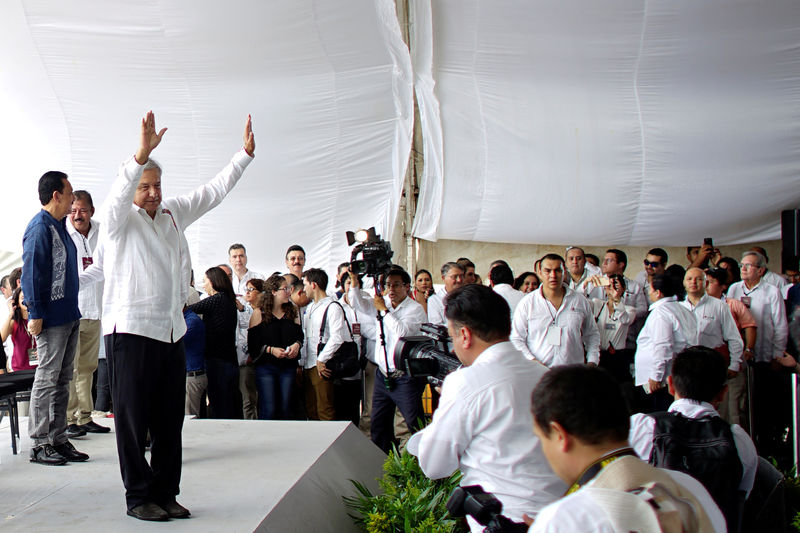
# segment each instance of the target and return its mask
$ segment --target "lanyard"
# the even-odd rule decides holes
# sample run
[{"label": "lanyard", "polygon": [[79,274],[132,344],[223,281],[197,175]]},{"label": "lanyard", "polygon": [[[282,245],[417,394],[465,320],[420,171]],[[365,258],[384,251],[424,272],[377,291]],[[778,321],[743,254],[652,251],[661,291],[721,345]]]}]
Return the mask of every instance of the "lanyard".
[{"label": "lanyard", "polygon": [[606,455],[601,457],[587,467],[579,477],[569,488],[566,492],[565,496],[575,492],[598,475],[600,471],[618,459],[625,456],[636,456],[631,447],[627,447],[612,451]]}]

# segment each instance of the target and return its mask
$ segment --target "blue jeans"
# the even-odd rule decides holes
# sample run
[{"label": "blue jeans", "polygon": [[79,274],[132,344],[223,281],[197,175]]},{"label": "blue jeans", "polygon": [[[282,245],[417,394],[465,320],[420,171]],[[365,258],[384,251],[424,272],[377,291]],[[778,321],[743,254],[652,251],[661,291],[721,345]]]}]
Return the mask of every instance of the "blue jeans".
[{"label": "blue jeans", "polygon": [[273,420],[277,419],[286,420],[290,419],[291,409],[290,403],[296,374],[296,367],[289,367],[283,368],[270,364],[263,364],[255,367],[256,377],[256,384],[258,392],[258,418],[264,420]]}]

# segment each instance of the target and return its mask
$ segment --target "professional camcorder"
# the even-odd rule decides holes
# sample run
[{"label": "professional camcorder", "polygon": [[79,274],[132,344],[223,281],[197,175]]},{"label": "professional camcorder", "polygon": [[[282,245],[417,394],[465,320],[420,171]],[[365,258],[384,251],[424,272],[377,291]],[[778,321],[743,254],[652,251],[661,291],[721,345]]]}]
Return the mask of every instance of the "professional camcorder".
[{"label": "professional camcorder", "polygon": [[[381,239],[375,232],[375,227],[366,230],[362,229],[355,232],[346,232],[348,246],[358,243],[351,252],[350,270],[359,276],[367,275],[375,279],[381,275],[392,265],[391,260],[393,253],[390,243]],[[357,259],[360,253],[363,259]]]},{"label": "professional camcorder", "polygon": [[440,386],[447,375],[461,366],[460,360],[449,350],[450,337],[445,326],[430,324],[421,324],[422,335],[401,337],[397,342],[394,353],[395,368],[403,370],[411,377],[424,377],[434,386]]},{"label": "professional camcorder", "polygon": [[477,522],[486,527],[483,531],[487,533],[525,533],[528,529],[527,524],[515,522],[502,515],[502,503],[490,493],[485,492],[479,484],[470,486],[458,487],[454,490],[446,504],[447,509],[451,516],[458,517],[472,516]]}]

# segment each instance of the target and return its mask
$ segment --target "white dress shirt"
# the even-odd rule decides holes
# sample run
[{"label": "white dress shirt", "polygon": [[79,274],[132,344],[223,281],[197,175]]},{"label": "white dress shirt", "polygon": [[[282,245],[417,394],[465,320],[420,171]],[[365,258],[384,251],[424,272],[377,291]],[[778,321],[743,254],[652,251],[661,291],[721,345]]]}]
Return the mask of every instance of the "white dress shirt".
[{"label": "white dress shirt", "polygon": [[245,308],[237,313],[238,319],[238,324],[236,341],[237,355],[239,366],[245,365],[248,355],[247,336],[247,332],[249,328],[249,322],[253,312],[253,308],[245,301],[244,297],[247,286],[247,282],[252,279],[263,279],[263,276],[248,269],[242,278],[239,278],[234,269],[232,272],[232,282],[237,299]]},{"label": "white dress shirt", "polygon": [[783,276],[768,269],[763,276],[762,280],[774,286],[779,289],[782,293],[785,286],[789,284],[788,280]]},{"label": "white dress shirt", "polygon": [[[73,226],[71,219],[67,217],[66,228],[77,249],[77,267],[79,273],[87,269],[93,262],[93,253],[97,247],[100,224],[92,219],[87,237],[82,234]],[[100,320],[102,312],[103,284],[99,283],[80,284],[78,303],[82,319]]]},{"label": "white dress shirt", "polygon": [[520,301],[524,298],[525,294],[520,291],[515,289],[510,284],[497,284],[493,286],[493,290],[504,298],[508,304],[510,309],[510,317],[512,317],[516,308]]},{"label": "white dress shirt", "polygon": [[736,372],[740,370],[744,344],[728,304],[721,300],[704,293],[697,305],[693,305],[688,298],[679,303],[694,314],[697,322],[697,338],[689,340],[690,344],[717,348],[727,343],[730,356],[729,370]]},{"label": "white dress shirt", "polygon": [[[626,342],[626,348],[631,349],[636,349],[637,345],[637,338],[648,312],[649,302],[649,290],[645,292],[645,286],[634,280],[624,277],[626,285],[625,296],[626,302],[636,308],[636,317],[634,321],[628,328],[628,336]],[[603,287],[595,287],[591,283],[587,285],[592,288],[589,294],[589,298],[596,298],[604,300],[608,298],[607,294]]]},{"label": "white dress shirt", "polygon": [[243,311],[237,311],[237,316],[238,322],[236,344],[238,365],[242,366],[246,365],[248,354],[247,334],[249,327],[249,323],[254,310],[247,302],[243,303],[244,307]]},{"label": "white dress shirt", "polygon": [[[306,369],[315,367],[318,361],[325,363],[332,358],[336,350],[345,342],[353,340],[344,315],[343,310],[340,306],[335,304],[331,306],[336,300],[328,296],[318,301],[312,302],[305,307],[305,317],[303,323],[304,339],[299,364]],[[323,338],[320,340],[320,332],[327,308],[326,324]],[[325,348],[317,354],[318,344],[325,341]]]},{"label": "white dress shirt", "polygon": [[599,360],[600,337],[589,302],[585,297],[567,288],[561,305],[558,310],[544,297],[541,287],[524,297],[517,307],[513,317],[511,339],[514,346],[530,359],[535,359],[549,367],[559,365],[589,362],[597,364]]},{"label": "white dress shirt", "polygon": [[585,265],[583,274],[578,281],[574,281],[570,273],[566,273],[568,283],[567,284],[569,288],[585,296],[587,296],[593,286],[587,282],[591,276],[598,276],[602,275],[602,271],[600,267],[597,267],[587,262]]},{"label": "white dress shirt", "polygon": [[[636,281],[624,276],[626,286],[625,293],[625,298],[629,305],[635,307],[637,318],[642,318],[646,316],[648,311],[648,295],[644,293],[643,286]],[[607,300],[608,296],[604,287],[596,287],[589,282],[589,298],[595,299]]]},{"label": "white dress shirt", "polygon": [[447,325],[443,300],[446,295],[446,292],[443,288],[430,296],[427,301],[427,322],[439,325]]},{"label": "white dress shirt", "polygon": [[755,287],[749,290],[743,281],[732,284],[727,293],[727,298],[742,301],[749,309],[757,324],[757,333],[754,353],[756,362],[768,362],[775,358],[782,356],[787,344],[788,330],[784,301],[780,292],[775,286],[767,283],[762,279]]},{"label": "white dress shirt", "polygon": [[[427,317],[424,308],[417,302],[408,296],[399,303],[397,307],[393,307],[388,296],[384,296],[385,305],[389,311],[385,313],[383,319],[386,347],[386,354],[383,353],[383,349],[378,339],[375,349],[375,362],[383,374],[387,375],[395,370],[394,361],[394,351],[399,337],[418,335],[420,331],[420,325],[426,322]],[[351,287],[348,297],[354,308],[360,313],[370,313],[376,316],[377,311],[371,298],[369,298],[356,287]],[[388,369],[386,364],[388,359]]]},{"label": "white dress shirt", "polygon": [[545,506],[562,495],[566,487],[551,470],[541,450],[541,443],[532,433],[532,417],[530,409],[531,391],[547,370],[543,365],[529,361],[509,342],[500,342],[484,350],[471,365],[454,371],[445,378],[438,407],[430,425],[411,437],[407,445],[409,452],[419,458],[420,467],[430,479],[445,478],[458,469],[462,474],[461,486],[479,484],[503,503],[503,515],[520,522],[523,512],[533,516]]},{"label": "white dress shirt", "polygon": [[637,349],[635,355],[635,382],[637,386],[647,384],[649,379],[664,383],[671,370],[672,360],[676,354],[684,350],[697,335],[697,324],[693,314],[678,303],[675,296],[660,298],[650,306],[650,312],[640,333],[637,340]]},{"label": "white dress shirt", "polygon": [[[364,313],[359,311],[345,300],[344,293],[338,300],[344,308],[350,324],[360,348],[362,347],[362,343],[358,342],[360,337],[367,341],[363,345],[365,350],[364,356],[371,362],[375,363],[375,341],[377,337],[377,325],[376,314],[370,313]],[[355,324],[359,324],[360,334],[355,335]],[[362,290],[362,297],[369,299],[369,294]]]},{"label": "white dress shirt", "polygon": [[600,336],[600,349],[604,350],[608,350],[610,346],[615,348],[616,350],[625,349],[627,336],[629,327],[636,318],[636,308],[625,303],[625,296],[623,295],[620,301],[614,305],[614,309],[613,313],[610,312],[606,301],[595,299],[591,300],[593,315],[596,320],[598,329]]},{"label": "white dress shirt", "polygon": [[236,296],[242,304],[246,304],[244,297],[247,286],[247,282],[252,279],[264,279],[263,275],[248,269],[244,275],[240,279],[234,270],[231,275],[232,282]]},{"label": "white dress shirt", "polygon": [[[737,424],[730,424],[736,449],[743,466],[743,474],[739,489],[748,496],[753,486],[758,464],[758,455],[751,439],[747,433]],[[639,413],[631,416],[631,424],[629,436],[629,440],[634,450],[643,460],[648,461],[652,452],[655,427],[655,419],[648,415]],[[720,416],[711,404],[687,399],[678,399],[670,405],[668,412],[677,412],[688,418],[695,419],[710,416]]]},{"label": "white dress shirt", "polygon": [[197,188],[191,194],[163,200],[153,219],[142,209],[132,203],[143,169],[133,157],[123,163],[103,208],[105,224],[101,228],[101,240],[105,249],[103,266],[105,282],[103,306],[103,334],[116,332],[140,335],[164,342],[177,342],[187,332],[182,310],[187,297],[191,271],[191,259],[184,231],[201,216],[219,204],[238,181],[252,159],[243,149],[236,154],[228,165],[210,182]]}]

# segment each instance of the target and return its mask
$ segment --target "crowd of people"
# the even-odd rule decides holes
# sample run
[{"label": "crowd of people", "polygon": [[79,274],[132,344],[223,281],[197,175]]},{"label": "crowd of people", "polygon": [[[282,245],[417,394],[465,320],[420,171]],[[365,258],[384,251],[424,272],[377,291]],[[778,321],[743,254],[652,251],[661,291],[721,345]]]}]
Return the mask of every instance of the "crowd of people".
[{"label": "crowd of people", "polygon": [[[286,270],[266,276],[249,269],[245,245],[231,244],[226,261],[207,269],[195,284],[183,229],[224,200],[254,156],[255,142],[248,118],[242,151],[208,184],[183,197],[161,201],[161,167],[150,155],[164,135],[149,112],[142,122],[139,148],[121,167],[104,208],[104,225],[97,224],[91,193],[73,190],[66,174],[48,171],[38,183],[42,211],[33,218],[23,237],[23,265],[0,281],[10,314],[0,327],[3,342],[10,338],[10,371],[36,370],[30,409],[31,462],[53,465],[89,460],[68,439],[111,430],[91,419],[93,410],[112,411],[128,514],[147,521],[189,517],[190,512],[176,501],[181,469],[181,430],[185,414],[210,418],[280,420],[343,420],[367,427],[372,441],[387,453],[397,444],[396,415],[413,435],[407,446],[430,477],[443,477],[461,468],[465,483],[479,483],[500,497],[513,519],[522,521],[547,507],[549,516],[561,516],[565,508],[548,508],[572,484],[582,487],[580,472],[558,465],[574,456],[567,441],[587,453],[611,449],[614,458],[636,454],[657,465],[655,436],[680,430],[675,417],[724,420],[714,435],[732,444],[740,468],[731,470],[745,498],[752,487],[757,454],[786,460],[791,442],[788,374],[798,369],[795,349],[800,331],[800,292],[796,269],[781,275],[768,270],[766,251],[753,247],[738,260],[724,256],[709,243],[687,249],[687,267],[669,263],[663,248],[648,250],[638,279],[627,278],[628,256],[620,249],[609,249],[601,260],[571,246],[563,256],[550,252],[534,262],[531,270],[515,275],[506,260],[493,261],[483,278],[467,257],[444,263],[436,273],[421,268],[413,276],[395,264],[374,278],[364,278],[343,262],[332,280],[322,268],[307,268],[303,246],[291,245],[284,255]],[[435,410],[428,428],[422,395],[427,383],[396,366],[395,349],[401,338],[418,334],[423,323],[447,326],[453,352],[463,366],[431,392]],[[593,414],[595,422],[616,425],[593,433],[584,419],[591,403],[593,409],[618,409],[613,420]],[[337,355],[352,348],[360,364],[345,374],[334,373]],[[737,507],[708,488],[729,524],[738,523]],[[586,385],[585,391],[540,391],[560,379]],[[683,495],[669,479],[635,465],[629,467]],[[607,390],[592,398],[587,391],[610,384],[619,393],[619,406]],[[713,509],[698,519],[715,524]]]}]

